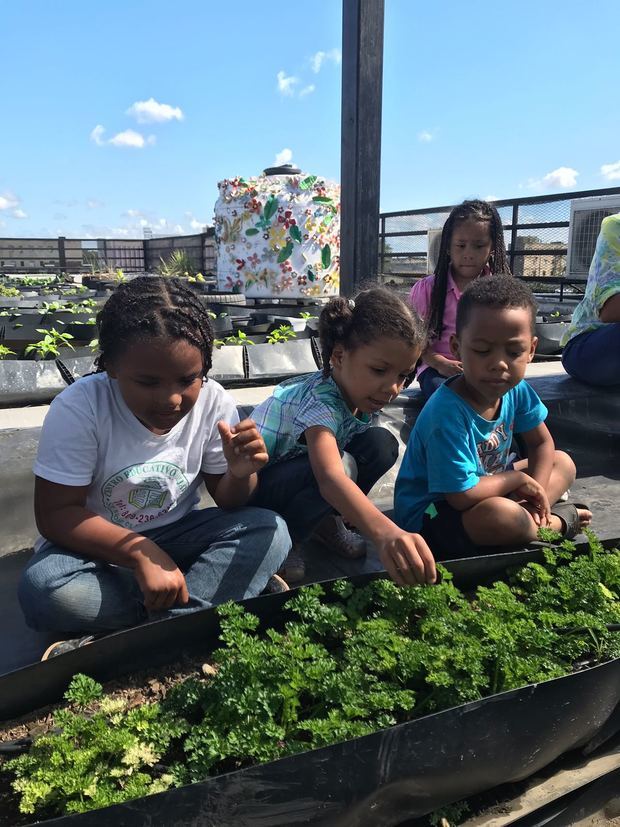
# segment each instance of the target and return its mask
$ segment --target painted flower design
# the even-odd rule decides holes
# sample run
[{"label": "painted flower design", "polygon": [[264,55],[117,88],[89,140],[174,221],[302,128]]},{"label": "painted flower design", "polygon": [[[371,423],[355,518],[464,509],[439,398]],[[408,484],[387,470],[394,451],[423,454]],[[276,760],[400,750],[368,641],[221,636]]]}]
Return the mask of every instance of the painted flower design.
[{"label": "painted flower design", "polygon": [[253,267],[258,267],[258,266],[260,262],[260,257],[255,253],[250,256],[249,256],[248,260],[249,264]]},{"label": "painted flower design", "polygon": [[269,245],[271,249],[280,249],[284,247],[286,243],[286,231],[284,227],[278,226],[270,228],[269,235]]},{"label": "painted flower design", "polygon": [[291,210],[286,210],[283,215],[278,215],[278,223],[283,224],[286,229],[297,224],[296,220],[293,216]]}]

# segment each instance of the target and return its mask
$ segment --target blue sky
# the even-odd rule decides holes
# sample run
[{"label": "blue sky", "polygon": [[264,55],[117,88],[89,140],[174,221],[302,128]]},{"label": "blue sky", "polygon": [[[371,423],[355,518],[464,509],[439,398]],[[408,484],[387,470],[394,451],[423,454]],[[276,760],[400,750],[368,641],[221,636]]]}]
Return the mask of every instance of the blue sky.
[{"label": "blue sky", "polygon": [[[138,0],[0,0],[0,29],[3,33],[0,81],[0,236],[141,237],[145,223],[156,233],[193,232],[211,222],[220,178],[256,174],[279,158],[297,163],[305,171],[338,180],[340,168],[340,87],[341,0],[272,3]],[[620,106],[618,101],[620,4],[598,0],[456,1],[386,0],[381,209],[395,210],[454,203],[472,195],[501,198],[620,185]]]}]

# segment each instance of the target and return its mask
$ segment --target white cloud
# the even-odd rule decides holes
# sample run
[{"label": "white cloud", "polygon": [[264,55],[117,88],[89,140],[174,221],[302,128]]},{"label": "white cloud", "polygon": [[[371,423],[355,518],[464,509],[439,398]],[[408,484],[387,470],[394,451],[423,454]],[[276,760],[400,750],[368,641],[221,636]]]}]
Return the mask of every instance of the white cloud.
[{"label": "white cloud", "polygon": [[12,193],[6,190],[0,197],[0,210],[6,210],[13,209],[17,207],[19,203],[19,199]]},{"label": "white cloud", "polygon": [[90,132],[90,138],[95,144],[100,146],[104,144],[103,135],[105,131],[104,127],[102,125],[98,125]]},{"label": "white cloud", "polygon": [[275,165],[277,166],[288,163],[292,161],[293,154],[291,148],[283,148],[280,152],[276,154],[275,159]]},{"label": "white cloud", "polygon": [[160,123],[175,120],[180,121],[184,119],[184,115],[180,107],[174,107],[168,104],[160,103],[152,97],[144,101],[136,101],[126,110],[126,114],[136,118],[138,123]]},{"label": "white cloud", "polygon": [[150,136],[147,140],[142,134],[130,129],[128,129],[113,136],[108,142],[112,145],[118,147],[143,148],[146,143],[152,144],[155,141],[154,136]]},{"label": "white cloud", "polygon": [[620,161],[614,163],[606,164],[602,165],[600,169],[602,176],[611,181],[620,179]]},{"label": "white cloud", "polygon": [[21,209],[14,209],[12,215],[14,218],[19,219],[24,219],[28,218],[28,214],[24,211]]},{"label": "white cloud", "polygon": [[306,96],[314,92],[316,88],[314,84],[310,84],[306,86],[299,92],[299,97],[301,98]]},{"label": "white cloud", "polygon": [[486,195],[483,200],[487,201],[488,202],[493,202],[499,200],[497,196],[495,195]]},{"label": "white cloud", "polygon": [[103,202],[102,202],[97,199],[89,199],[86,201],[86,205],[88,209],[95,209],[100,208],[104,206]]},{"label": "white cloud", "polygon": [[578,171],[568,167],[560,167],[555,170],[545,175],[542,180],[544,186],[549,189],[557,187],[566,188],[575,186],[577,177],[579,175]]},{"label": "white cloud", "polygon": [[423,143],[427,143],[433,141],[434,137],[433,133],[428,130],[424,130],[418,133],[418,140]]},{"label": "white cloud", "polygon": [[543,176],[542,179],[528,179],[526,184],[527,188],[540,190],[543,189],[549,190],[559,188],[568,188],[576,186],[576,180],[579,174],[578,171],[568,167],[560,167]]},{"label": "white cloud", "polygon": [[287,76],[284,71],[280,70],[277,74],[278,91],[285,96],[294,96],[294,88],[299,82],[299,78],[292,76]]},{"label": "white cloud", "polygon": [[118,147],[142,148],[146,145],[155,145],[156,139],[154,135],[150,135],[146,137],[140,133],[130,129],[118,133],[111,138],[106,140],[103,137],[105,130],[102,125],[97,125],[90,133],[91,140],[98,146],[103,146],[107,144]]},{"label": "white cloud", "polygon": [[121,227],[112,228],[112,234],[117,237],[129,237],[130,232],[128,228]]},{"label": "white cloud", "polygon": [[311,68],[314,73],[319,73],[323,65],[326,61],[330,61],[336,64],[340,64],[341,60],[341,53],[339,49],[335,48],[327,52],[323,51],[318,51],[310,58]]}]

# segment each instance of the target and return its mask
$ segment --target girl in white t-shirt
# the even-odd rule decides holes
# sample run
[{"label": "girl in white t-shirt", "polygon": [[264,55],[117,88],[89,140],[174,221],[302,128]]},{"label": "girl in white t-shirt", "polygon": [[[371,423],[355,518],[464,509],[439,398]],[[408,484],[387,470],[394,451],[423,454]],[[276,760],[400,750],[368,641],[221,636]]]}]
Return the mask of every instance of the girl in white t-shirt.
[{"label": "girl in white t-shirt", "polygon": [[[68,635],[88,635],[130,626],[149,618],[168,616],[260,594],[285,559],[291,543],[285,524],[275,513],[258,508],[243,508],[256,487],[257,471],[269,461],[265,445],[252,419],[240,422],[233,398],[217,383],[206,378],[211,366],[213,335],[206,308],[196,296],[176,279],[140,277],[118,287],[98,316],[100,354],[96,373],[78,380],[55,398],[44,422],[35,466],[35,515],[41,538],[19,584],[19,599],[28,624],[35,629]],[[203,482],[218,508],[196,509],[199,485]],[[49,653],[58,654],[84,641],[64,641]]]}]

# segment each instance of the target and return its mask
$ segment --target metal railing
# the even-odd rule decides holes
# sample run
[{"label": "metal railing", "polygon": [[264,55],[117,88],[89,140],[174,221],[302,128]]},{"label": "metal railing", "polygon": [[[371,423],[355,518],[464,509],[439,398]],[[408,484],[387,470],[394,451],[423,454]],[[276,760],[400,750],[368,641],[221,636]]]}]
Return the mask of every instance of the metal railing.
[{"label": "metal railing", "polygon": [[185,250],[193,270],[204,274],[215,273],[216,258],[214,232],[212,227],[205,232],[189,236],[156,237],[149,239],[73,239],[64,237],[52,238],[0,238],[0,275],[44,273],[57,274],[75,274],[100,270],[104,268],[122,269],[126,273],[154,272],[161,263],[161,259],[165,260],[176,250]]},{"label": "metal railing", "polygon": [[[578,292],[583,289],[584,278],[570,279],[565,275],[571,200],[580,198],[620,194],[620,187],[494,201],[504,227],[504,237],[512,273],[533,283],[533,289],[559,283],[561,290],[570,283]],[[428,274],[428,231],[441,229],[453,206],[380,213],[379,272],[383,280],[410,279]]]}]

